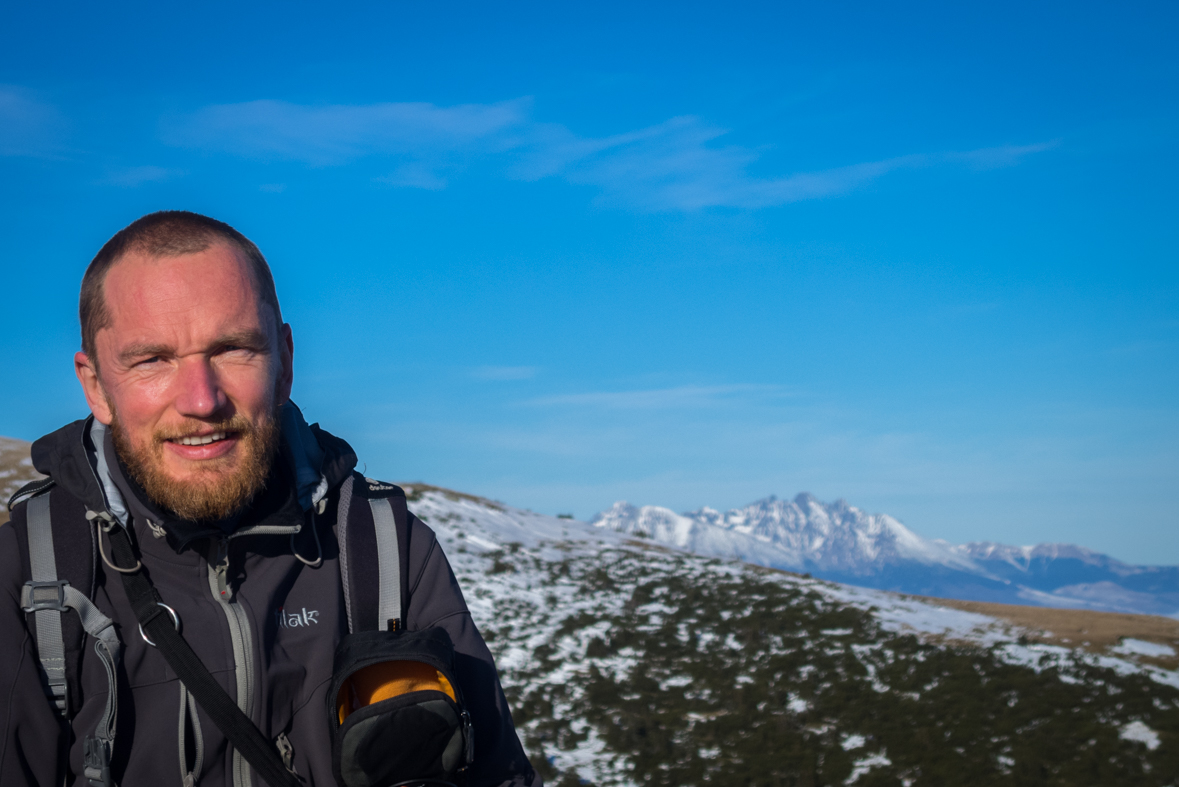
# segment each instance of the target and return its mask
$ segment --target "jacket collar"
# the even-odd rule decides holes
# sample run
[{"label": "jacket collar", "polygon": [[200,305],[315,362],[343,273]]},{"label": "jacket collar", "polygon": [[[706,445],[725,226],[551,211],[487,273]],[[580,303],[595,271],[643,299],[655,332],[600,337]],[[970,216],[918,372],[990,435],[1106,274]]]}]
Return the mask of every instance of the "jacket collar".
[{"label": "jacket collar", "polygon": [[[163,527],[180,542],[186,543],[197,536],[197,528],[204,536],[224,530],[208,524],[183,522],[156,508],[123,471],[117,458],[108,428],[91,417],[70,424],[36,441],[31,450],[35,468],[82,502],[90,511],[107,512],[125,528],[131,520],[150,521]],[[274,467],[275,480],[230,526],[230,530],[249,521],[259,525],[268,513],[305,511],[321,507],[329,492],[340,484],[352,471],[357,461],[355,453],[345,441],[314,425],[308,425],[298,407],[292,401],[281,407],[281,441],[280,456]],[[179,549],[183,543],[173,543]]]}]

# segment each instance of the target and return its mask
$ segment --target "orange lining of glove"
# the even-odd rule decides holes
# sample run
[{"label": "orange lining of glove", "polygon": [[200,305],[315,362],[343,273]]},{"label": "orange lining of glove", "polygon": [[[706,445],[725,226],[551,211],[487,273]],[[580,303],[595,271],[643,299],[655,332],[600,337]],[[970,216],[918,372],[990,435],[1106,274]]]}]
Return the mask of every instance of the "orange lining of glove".
[{"label": "orange lining of glove", "polygon": [[353,712],[369,705],[410,692],[428,690],[440,691],[456,701],[455,693],[451,684],[443,674],[428,664],[414,661],[390,661],[371,665],[355,672],[342,684],[337,697],[338,718],[341,724]]}]

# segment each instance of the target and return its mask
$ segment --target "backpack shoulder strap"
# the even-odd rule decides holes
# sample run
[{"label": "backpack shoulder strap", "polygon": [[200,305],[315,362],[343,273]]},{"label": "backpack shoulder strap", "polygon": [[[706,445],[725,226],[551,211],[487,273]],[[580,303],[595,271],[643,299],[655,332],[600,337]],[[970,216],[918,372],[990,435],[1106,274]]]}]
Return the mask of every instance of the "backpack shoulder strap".
[{"label": "backpack shoulder strap", "polygon": [[373,630],[395,630],[405,627],[404,613],[407,598],[409,531],[409,517],[405,493],[400,487],[371,479],[354,472],[341,487],[337,520],[337,537],[340,543],[340,568],[350,632]]},{"label": "backpack shoulder strap", "polygon": [[35,496],[28,500],[26,512],[28,546],[31,580],[26,585],[31,600],[26,609],[35,609],[34,614],[38,655],[48,683],[49,694],[62,715],[68,714],[69,704],[66,676],[65,643],[62,627],[62,614],[66,609],[64,602],[64,587],[70,584],[68,580],[59,580],[53,538],[50,513],[51,495],[47,493]]},{"label": "backpack shoulder strap", "polygon": [[[30,579],[22,588],[21,603],[23,611],[32,615],[38,656],[47,684],[47,692],[64,719],[72,719],[80,707],[80,661],[86,633],[96,640],[95,651],[105,667],[108,681],[108,691],[104,709],[93,733],[84,739],[84,775],[92,786],[108,787],[112,784],[109,767],[117,726],[117,676],[122,647],[114,625],[92,602],[95,567],[94,545],[90,538],[80,539],[77,530],[82,526],[93,538],[93,529],[79,517],[53,516],[54,498],[50,484],[41,487],[26,499],[26,532]],[[57,549],[54,542],[70,545],[67,549]],[[82,547],[89,541],[90,550]]]},{"label": "backpack shoulder strap", "polygon": [[[84,506],[68,495],[53,493],[53,479],[42,479],[26,486],[13,497],[13,506],[25,504],[25,532],[29,571],[27,578],[36,583],[53,583],[70,586],[88,599],[93,595],[98,556],[94,529],[84,516]],[[78,616],[60,614],[60,610],[47,609],[33,615],[30,628],[36,632],[38,648],[58,709],[69,719],[79,710],[81,698],[80,662],[87,632]],[[64,660],[61,664],[65,678],[57,669],[58,652]]]},{"label": "backpack shoulder strap", "polygon": [[7,503],[7,507],[10,513],[18,504],[31,498],[52,487],[55,483],[52,478],[47,477],[28,482],[18,489],[9,499]]}]

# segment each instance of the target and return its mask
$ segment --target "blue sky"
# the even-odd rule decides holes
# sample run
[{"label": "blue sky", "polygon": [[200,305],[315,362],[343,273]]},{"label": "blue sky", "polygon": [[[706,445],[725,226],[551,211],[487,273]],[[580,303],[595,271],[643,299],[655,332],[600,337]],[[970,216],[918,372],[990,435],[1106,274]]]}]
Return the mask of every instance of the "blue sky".
[{"label": "blue sky", "polygon": [[0,433],[30,440],[86,412],[72,372],[78,283],[87,262],[111,233],[152,209],[189,208],[229,221],[257,242],[270,259],[296,342],[296,400],[311,417],[353,442],[372,476],[444,484],[540,511],[587,517],[621,499],[676,508],[726,507],[803,490],[895,516],[923,535],[952,541],[1076,542],[1136,563],[1179,563],[1179,313],[1177,12],[1172,4],[590,4],[374,3],[335,8],[293,2],[169,7],[146,3],[9,5],[0,29],[0,288],[5,293]]}]

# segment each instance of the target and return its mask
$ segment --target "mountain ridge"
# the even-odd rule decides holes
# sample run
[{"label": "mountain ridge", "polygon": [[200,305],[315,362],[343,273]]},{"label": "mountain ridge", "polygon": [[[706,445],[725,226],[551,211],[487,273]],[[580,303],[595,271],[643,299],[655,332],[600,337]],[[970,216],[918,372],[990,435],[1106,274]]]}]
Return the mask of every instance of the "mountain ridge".
[{"label": "mountain ridge", "polygon": [[773,495],[724,512],[707,507],[680,514],[660,506],[634,506],[622,500],[590,520],[593,525],[642,537],[704,555],[735,558],[755,564],[801,572],[839,582],[898,592],[977,601],[1164,615],[1179,615],[1179,566],[1134,566],[1082,546],[1055,542],[1020,547],[982,540],[959,545],[922,537],[888,514],[870,514],[842,499],[827,503],[804,491],[788,501]]}]

